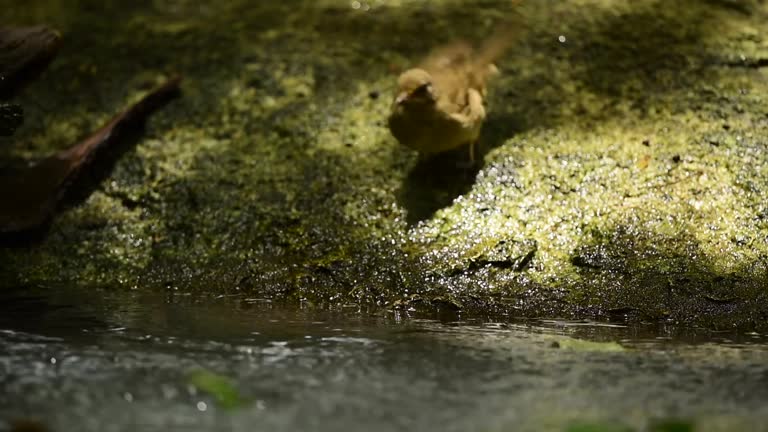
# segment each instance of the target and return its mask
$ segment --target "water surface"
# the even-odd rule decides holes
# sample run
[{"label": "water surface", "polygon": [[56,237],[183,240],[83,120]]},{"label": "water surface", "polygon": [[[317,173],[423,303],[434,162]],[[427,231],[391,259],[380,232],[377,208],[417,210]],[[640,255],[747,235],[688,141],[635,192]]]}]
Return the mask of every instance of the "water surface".
[{"label": "water surface", "polygon": [[[51,289],[4,293],[0,323],[0,430],[10,430],[10,422],[25,419],[39,421],[54,431],[131,431],[136,430],[269,431],[408,430],[433,431],[559,431],[585,422],[643,430],[659,420],[680,419],[690,422],[700,431],[768,430],[768,353],[760,335],[718,333],[653,326],[624,327],[619,324],[541,320],[491,322],[450,317],[429,320],[404,313],[364,312],[352,308],[329,311],[285,309],[266,301],[237,296],[200,298],[168,292],[91,292]],[[199,383],[201,375],[221,383],[211,386]],[[228,400],[225,393],[237,393]]]}]

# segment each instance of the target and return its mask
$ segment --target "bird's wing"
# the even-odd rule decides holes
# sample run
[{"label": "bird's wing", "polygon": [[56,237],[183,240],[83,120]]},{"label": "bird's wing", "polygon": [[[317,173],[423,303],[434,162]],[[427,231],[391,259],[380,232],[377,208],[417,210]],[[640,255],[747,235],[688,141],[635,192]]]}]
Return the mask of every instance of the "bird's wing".
[{"label": "bird's wing", "polygon": [[494,64],[519,38],[524,27],[519,20],[510,18],[501,26],[475,50],[470,44],[464,41],[455,42],[435,49],[421,62],[420,67],[428,72],[432,76],[435,87],[440,91],[438,103],[441,109],[450,114],[459,113],[466,110],[470,104],[470,95],[469,90],[475,90],[480,99],[482,107],[482,99],[485,95],[487,81],[498,72]]},{"label": "bird's wing", "polygon": [[483,104],[483,99],[480,93],[474,89],[469,89],[467,93],[467,105],[459,112],[450,114],[450,117],[461,124],[463,128],[472,128],[477,126],[484,120],[486,113]]},{"label": "bird's wing", "polygon": [[438,108],[449,114],[461,112],[467,106],[467,90],[471,85],[470,69],[472,68],[474,51],[471,45],[463,41],[459,41],[436,48],[420,63],[420,67],[428,72],[432,77],[432,82],[439,92]]}]

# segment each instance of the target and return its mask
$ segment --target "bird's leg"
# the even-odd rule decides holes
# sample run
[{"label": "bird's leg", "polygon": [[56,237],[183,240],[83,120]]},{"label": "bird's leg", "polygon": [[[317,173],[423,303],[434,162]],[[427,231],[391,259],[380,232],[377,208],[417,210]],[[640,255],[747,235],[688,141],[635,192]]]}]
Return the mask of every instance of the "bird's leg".
[{"label": "bird's leg", "polygon": [[477,140],[468,142],[469,155],[468,153],[469,159],[457,162],[456,165],[457,168],[465,170],[471,170],[475,167],[476,163],[475,156],[475,147]]}]

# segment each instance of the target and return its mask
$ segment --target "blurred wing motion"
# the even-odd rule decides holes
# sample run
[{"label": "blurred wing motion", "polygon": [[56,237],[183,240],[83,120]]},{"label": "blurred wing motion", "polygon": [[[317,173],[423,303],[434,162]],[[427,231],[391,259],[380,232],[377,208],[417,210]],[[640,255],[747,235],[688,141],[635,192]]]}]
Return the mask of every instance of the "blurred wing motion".
[{"label": "blurred wing motion", "polygon": [[455,42],[435,49],[418,65],[432,75],[434,84],[444,92],[443,97],[461,105],[467,105],[467,90],[472,88],[478,91],[485,98],[488,80],[499,72],[494,63],[517,42],[522,32],[522,25],[518,22],[507,20],[487,39],[476,49],[464,41]]}]

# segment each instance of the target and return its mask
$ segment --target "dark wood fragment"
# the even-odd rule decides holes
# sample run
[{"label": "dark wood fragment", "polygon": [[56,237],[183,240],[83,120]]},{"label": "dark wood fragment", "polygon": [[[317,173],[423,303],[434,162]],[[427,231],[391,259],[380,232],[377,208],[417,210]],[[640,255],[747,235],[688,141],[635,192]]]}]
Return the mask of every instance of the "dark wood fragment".
[{"label": "dark wood fragment", "polygon": [[37,230],[44,227],[51,219],[67,189],[76,182],[86,166],[99,164],[99,157],[107,148],[116,146],[133,132],[140,128],[147,116],[177,95],[179,91],[180,77],[171,79],[152,91],[141,100],[116,116],[105,125],[83,141],[29,166],[10,172],[0,174],[0,235],[13,235]]},{"label": "dark wood fragment", "polygon": [[60,45],[61,37],[57,31],[45,26],[37,26],[33,27],[0,27],[0,100],[11,98],[27,84],[35,79],[47,66],[57,53]]},{"label": "dark wood fragment", "polygon": [[19,105],[3,103],[0,103],[0,136],[10,136],[20,127],[23,121],[23,110]]}]

